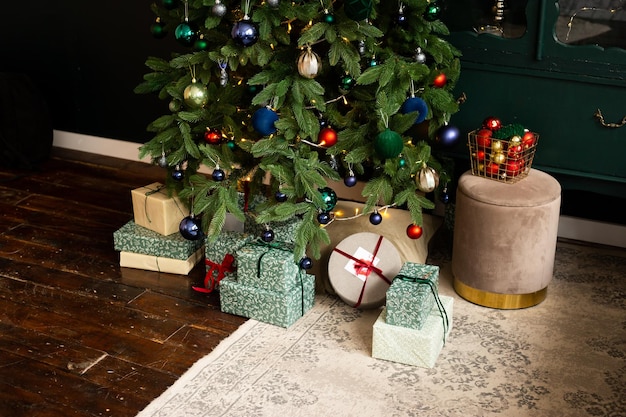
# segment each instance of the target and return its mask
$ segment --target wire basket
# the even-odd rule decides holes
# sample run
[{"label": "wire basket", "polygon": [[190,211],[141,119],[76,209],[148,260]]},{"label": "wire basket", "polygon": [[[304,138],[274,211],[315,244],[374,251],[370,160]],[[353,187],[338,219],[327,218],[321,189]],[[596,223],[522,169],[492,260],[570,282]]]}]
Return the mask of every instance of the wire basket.
[{"label": "wire basket", "polygon": [[474,130],[468,134],[468,144],[470,155],[472,174],[478,176],[483,177],[510,184],[518,182],[527,176],[531,168],[537,146],[539,135],[533,132],[528,132],[523,136],[514,136],[506,140],[493,138],[481,130]]}]

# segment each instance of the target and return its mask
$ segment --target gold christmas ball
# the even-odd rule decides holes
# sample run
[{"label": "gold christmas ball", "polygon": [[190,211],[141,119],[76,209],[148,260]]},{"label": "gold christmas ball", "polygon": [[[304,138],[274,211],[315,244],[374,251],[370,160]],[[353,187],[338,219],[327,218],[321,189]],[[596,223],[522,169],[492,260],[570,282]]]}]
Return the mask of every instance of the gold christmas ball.
[{"label": "gold christmas ball", "polygon": [[188,106],[192,108],[200,108],[204,106],[208,101],[208,93],[207,88],[203,85],[196,82],[192,82],[191,84],[186,87],[183,93],[184,102]]},{"label": "gold christmas ball", "polygon": [[416,184],[418,189],[426,193],[434,191],[437,187],[439,183],[439,175],[433,167],[424,166],[418,173],[416,177]]},{"label": "gold christmas ball", "polygon": [[498,164],[503,164],[506,160],[506,156],[504,153],[500,152],[499,152],[492,155],[491,156],[491,161]]},{"label": "gold christmas ball", "polygon": [[308,47],[306,50],[302,52],[298,58],[297,62],[297,66],[299,74],[304,77],[311,79],[316,77],[320,72],[322,67],[322,63],[320,57]]},{"label": "gold christmas ball", "polygon": [[515,135],[510,138],[510,143],[513,145],[517,145],[521,144],[522,140],[522,139],[519,135]]},{"label": "gold christmas ball", "polygon": [[491,147],[494,152],[499,152],[503,150],[504,146],[502,142],[503,141],[495,140],[491,142]]}]

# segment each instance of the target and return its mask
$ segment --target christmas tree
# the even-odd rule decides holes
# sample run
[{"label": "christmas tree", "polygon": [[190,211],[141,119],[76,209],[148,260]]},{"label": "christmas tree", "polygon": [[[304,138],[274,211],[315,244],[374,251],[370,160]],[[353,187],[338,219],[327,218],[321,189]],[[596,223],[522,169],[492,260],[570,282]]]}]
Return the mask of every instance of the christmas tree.
[{"label": "christmas tree", "polygon": [[[460,73],[459,52],[443,38],[449,31],[439,19],[442,7],[437,0],[382,1],[378,0],[242,0],[160,0],[151,7],[157,18],[151,32],[158,38],[170,32],[187,50],[168,59],[150,57],[146,63],[150,70],[135,92],[156,94],[169,103],[169,112],[148,125],[154,137],[140,148],[140,157],[151,156],[157,164],[168,170],[167,184],[189,203],[190,217],[184,220],[196,225],[208,239],[217,239],[229,212],[243,222],[245,210],[260,224],[301,218],[295,238],[295,259],[308,261],[319,256],[320,245],[330,242],[325,227],[334,220],[332,211],[338,197],[327,181],[343,180],[348,187],[364,180],[362,215],[369,215],[373,224],[382,222],[377,210],[387,207],[403,207],[410,211],[413,225],[407,225],[407,235],[419,238],[423,209],[433,209],[434,203],[423,195],[436,187],[443,173],[440,164],[431,154],[431,144],[453,142],[458,138],[458,130],[447,123],[459,107],[451,92]],[[247,203],[259,194],[267,198],[252,207]],[[262,238],[270,242],[273,234],[269,226]],[[202,166],[207,167],[211,175],[197,173]]]}]

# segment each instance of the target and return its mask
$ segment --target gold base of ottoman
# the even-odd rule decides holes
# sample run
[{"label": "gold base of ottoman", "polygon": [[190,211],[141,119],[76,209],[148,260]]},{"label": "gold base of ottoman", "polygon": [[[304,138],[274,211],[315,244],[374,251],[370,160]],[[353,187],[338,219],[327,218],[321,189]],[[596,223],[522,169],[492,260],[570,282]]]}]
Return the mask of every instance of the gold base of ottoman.
[{"label": "gold base of ottoman", "polygon": [[522,294],[499,294],[473,288],[454,278],[454,289],[460,296],[469,301],[476,304],[487,307],[501,309],[520,309],[534,306],[542,302],[547,297],[547,287],[534,293]]}]

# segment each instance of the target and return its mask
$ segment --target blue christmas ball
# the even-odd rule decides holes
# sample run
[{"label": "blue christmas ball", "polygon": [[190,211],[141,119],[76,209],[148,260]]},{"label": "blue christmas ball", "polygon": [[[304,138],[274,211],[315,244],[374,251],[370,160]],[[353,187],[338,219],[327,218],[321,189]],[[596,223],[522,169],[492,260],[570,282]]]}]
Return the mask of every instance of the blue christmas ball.
[{"label": "blue christmas ball", "polygon": [[329,223],[331,219],[331,217],[329,213],[327,212],[321,212],[317,215],[317,219],[320,224],[324,225]]},{"label": "blue christmas ball", "polygon": [[263,107],[255,111],[252,116],[252,124],[255,130],[262,135],[265,136],[272,134],[277,130],[274,124],[279,118],[277,113],[271,109],[267,107]]},{"label": "blue christmas ball", "polygon": [[215,169],[212,173],[212,179],[215,181],[221,182],[222,181],[225,179],[225,172],[221,169],[217,168],[219,169]]},{"label": "blue christmas ball", "polygon": [[187,216],[180,221],[179,228],[179,232],[185,239],[190,240],[198,240],[203,237],[203,233],[201,229],[201,223],[200,219],[192,216]]},{"label": "blue christmas ball", "polygon": [[248,19],[245,19],[235,23],[232,29],[231,34],[232,38],[238,43],[245,47],[251,46],[257,42],[259,33],[257,28],[255,24]]},{"label": "blue christmas ball", "polygon": [[287,201],[288,197],[285,193],[279,190],[275,194],[275,200],[278,202],[283,202]]},{"label": "blue christmas ball", "polygon": [[180,169],[176,169],[172,171],[171,176],[173,180],[178,181],[182,181],[184,177],[184,171]]},{"label": "blue christmas ball", "polygon": [[418,115],[414,123],[414,124],[418,124],[424,121],[428,114],[428,107],[425,101],[418,97],[410,97],[405,101],[401,107],[401,113],[406,114],[418,111]]},{"label": "blue christmas ball", "polygon": [[344,184],[348,187],[352,187],[356,185],[357,184],[357,180],[356,176],[352,175],[350,175],[344,178]]},{"label": "blue christmas ball", "polygon": [[268,243],[274,240],[275,236],[274,232],[271,230],[266,230],[262,233],[261,238],[264,242]]},{"label": "blue christmas ball", "polygon": [[376,225],[380,224],[381,223],[383,219],[379,212],[375,212],[371,214],[370,215],[369,220],[371,224]]},{"label": "blue christmas ball", "polygon": [[299,265],[301,269],[308,270],[312,268],[313,263],[310,257],[305,257],[300,260]]},{"label": "blue christmas ball", "polygon": [[444,147],[451,147],[455,145],[458,141],[461,135],[459,129],[455,126],[449,125],[445,125],[437,130],[436,135],[436,142]]}]

